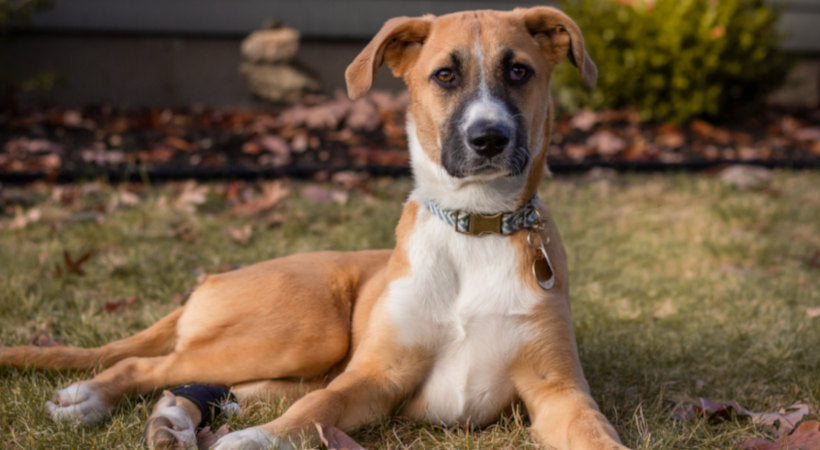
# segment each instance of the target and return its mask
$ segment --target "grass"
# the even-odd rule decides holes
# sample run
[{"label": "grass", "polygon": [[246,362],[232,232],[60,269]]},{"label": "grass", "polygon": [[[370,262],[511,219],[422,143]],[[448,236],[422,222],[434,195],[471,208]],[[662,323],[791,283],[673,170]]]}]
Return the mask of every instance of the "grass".
[{"label": "grass", "polygon": [[[768,189],[757,191],[736,190],[707,175],[627,176],[594,180],[581,177],[561,177],[544,183],[540,194],[551,206],[568,251],[572,280],[573,316],[583,364],[595,398],[629,447],[652,449],[681,448],[731,448],[751,437],[774,437],[741,417],[717,424],[703,419],[679,422],[670,419],[670,408],[683,400],[702,396],[717,400],[735,400],[753,411],[773,411],[799,401],[808,404],[815,419],[820,409],[820,318],[811,318],[807,309],[820,306],[820,269],[805,260],[820,249],[820,173],[777,171]],[[346,204],[316,203],[295,184],[277,210],[286,220],[281,225],[267,226],[268,216],[250,217],[230,214],[228,184],[202,185],[118,186],[96,183],[73,186],[34,185],[25,189],[5,188],[5,214],[0,217],[0,338],[3,345],[24,344],[38,338],[91,347],[142,329],[176,307],[200,274],[305,250],[374,248],[392,246],[392,231],[410,180],[370,180],[366,190],[352,190]],[[52,422],[42,406],[54,390],[91,374],[82,372],[39,372],[27,369],[0,368],[0,434],[3,448],[139,448],[141,430],[153,400],[150,396],[126,400],[103,427],[82,427]],[[360,430],[353,438],[372,448],[532,448],[523,417],[516,411],[487,429],[446,429],[397,418]],[[233,429],[273,419],[286,404],[256,405],[229,423]],[[89,251],[82,277],[65,269],[64,249],[73,261]],[[246,245],[227,236],[226,230],[250,225],[253,231]],[[106,313],[104,303],[137,296],[138,302]]]}]

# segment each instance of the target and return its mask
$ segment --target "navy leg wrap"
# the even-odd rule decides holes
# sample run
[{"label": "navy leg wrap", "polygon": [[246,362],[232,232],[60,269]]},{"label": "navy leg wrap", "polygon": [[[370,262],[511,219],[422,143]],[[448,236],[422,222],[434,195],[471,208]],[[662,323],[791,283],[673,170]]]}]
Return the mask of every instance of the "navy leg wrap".
[{"label": "navy leg wrap", "polygon": [[201,412],[202,419],[198,427],[211,426],[218,412],[232,412],[238,410],[237,400],[233,394],[226,388],[221,386],[207,385],[190,385],[179,387],[171,391],[172,394],[183,397],[193,402]]}]

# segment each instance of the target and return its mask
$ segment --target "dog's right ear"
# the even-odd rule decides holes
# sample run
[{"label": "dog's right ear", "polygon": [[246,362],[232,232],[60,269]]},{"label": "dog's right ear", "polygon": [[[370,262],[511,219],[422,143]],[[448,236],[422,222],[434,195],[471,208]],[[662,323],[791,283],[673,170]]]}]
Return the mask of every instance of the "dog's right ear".
[{"label": "dog's right ear", "polygon": [[347,68],[345,73],[348,95],[352,100],[361,97],[371,88],[375,74],[379,67],[386,61],[395,76],[404,77],[421,50],[421,46],[429,33],[432,22],[434,16],[413,17],[399,17],[388,20],[381,29]]}]

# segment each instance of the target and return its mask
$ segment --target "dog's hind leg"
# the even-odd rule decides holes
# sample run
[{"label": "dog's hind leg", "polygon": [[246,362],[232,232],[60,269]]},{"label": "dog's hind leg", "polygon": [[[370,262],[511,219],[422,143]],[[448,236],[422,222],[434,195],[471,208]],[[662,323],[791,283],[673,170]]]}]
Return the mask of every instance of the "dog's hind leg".
[{"label": "dog's hind leg", "polygon": [[138,356],[142,357],[159,356],[171,352],[174,346],[174,339],[177,321],[183,312],[184,308],[179,308],[163,318],[150,327],[132,336],[95,348],[84,348],[68,346],[43,347],[31,346],[0,347],[0,366],[7,365],[19,367],[31,367],[41,369],[91,369],[101,366],[105,367],[115,363],[125,358]]},{"label": "dog's hind leg", "polygon": [[[154,407],[146,423],[144,434],[145,442],[149,449],[190,448],[198,446],[196,429],[209,426],[214,429],[214,421],[213,407],[227,414],[238,413],[239,409],[233,401],[237,401],[243,410],[251,404],[258,402],[291,401],[313,390],[326,386],[328,381],[325,377],[308,380],[265,380],[242,383],[231,388],[230,397],[225,389],[215,386],[195,385],[183,387],[172,391],[165,391]],[[191,400],[191,392],[185,391],[192,391],[196,401]]]},{"label": "dog's hind leg", "polygon": [[[103,420],[123,396],[137,394],[146,394],[163,387],[194,383],[230,386],[247,381],[278,377],[299,378],[312,378],[325,373],[345,356],[346,346],[325,346],[328,352],[286,352],[291,345],[287,342],[281,342],[279,348],[270,342],[259,340],[262,344],[252,345],[243,336],[233,341],[226,336],[221,340],[155,357],[131,357],[120,361],[89,380],[78,382],[56,392],[52,401],[46,404],[54,420],[93,423]],[[278,357],[263,358],[265,349]],[[236,349],[244,348],[244,353]]]}]

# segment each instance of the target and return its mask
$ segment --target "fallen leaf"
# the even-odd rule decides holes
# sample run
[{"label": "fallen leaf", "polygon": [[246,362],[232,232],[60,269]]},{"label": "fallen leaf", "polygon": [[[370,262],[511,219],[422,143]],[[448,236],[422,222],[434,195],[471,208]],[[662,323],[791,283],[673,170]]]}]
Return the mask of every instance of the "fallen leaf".
[{"label": "fallen leaf", "polygon": [[658,133],[655,138],[655,143],[661,147],[674,148],[681,147],[686,141],[684,134],[680,131],[679,127],[671,125],[663,125],[658,129]]},{"label": "fallen leaf", "polygon": [[9,224],[8,227],[13,230],[25,228],[29,224],[38,222],[42,217],[42,211],[38,208],[32,208],[25,212],[19,206],[15,208],[15,216]]},{"label": "fallen leaf", "polygon": [[138,296],[132,296],[132,297],[121,299],[114,301],[107,301],[104,303],[103,310],[110,313],[127,307],[136,303],[140,300]]},{"label": "fallen leaf", "polygon": [[182,189],[175,201],[175,206],[179,209],[191,213],[195,212],[198,205],[205,203],[209,190],[208,186],[197,183],[194,181],[190,181],[183,184]]},{"label": "fallen leaf", "polygon": [[224,424],[215,431],[211,430],[210,426],[206,426],[197,432],[196,436],[198,449],[203,450],[211,448],[219,438],[229,433],[227,424]]},{"label": "fallen leaf", "polygon": [[301,193],[302,196],[306,197],[315,203],[334,203],[343,204],[347,202],[348,197],[348,193],[343,191],[337,190],[329,189],[316,185],[311,184],[302,188]]},{"label": "fallen leaf", "polygon": [[806,313],[809,318],[813,318],[820,317],[820,307],[809,307],[811,308],[807,308]]},{"label": "fallen leaf", "polygon": [[64,266],[66,273],[70,273],[82,276],[86,273],[82,269],[82,265],[88,261],[91,256],[91,252],[86,252],[77,259],[73,260],[68,251],[64,249],[63,254]]},{"label": "fallen leaf", "polygon": [[239,244],[244,245],[248,243],[252,235],[253,231],[252,226],[248,224],[241,227],[228,227],[226,230],[227,235],[235,242]]},{"label": "fallen leaf", "polygon": [[806,257],[802,258],[803,263],[810,267],[815,268],[820,268],[820,250],[815,250],[811,255]]},{"label": "fallen leaf", "polygon": [[232,207],[231,214],[235,216],[248,217],[255,216],[271,209],[278,205],[284,199],[290,194],[290,190],[285,183],[278,181],[266,182],[261,185],[261,195],[253,197],[244,202]]},{"label": "fallen leaf", "polygon": [[773,429],[777,434],[782,435],[788,434],[809,412],[808,405],[797,403],[781,409],[777,412],[769,413],[758,413],[747,411],[754,423],[765,428]]},{"label": "fallen leaf", "polygon": [[28,341],[33,345],[41,347],[48,347],[59,346],[63,344],[50,336],[46,334],[36,334],[38,335],[29,336]]},{"label": "fallen leaf", "polygon": [[329,450],[364,450],[364,448],[349,436],[337,428],[332,426],[319,423],[315,423],[316,428],[323,443]]},{"label": "fallen leaf", "polygon": [[600,155],[605,157],[614,156],[625,148],[626,144],[624,140],[616,135],[612,132],[607,130],[600,130],[587,139],[586,144],[593,149]]},{"label": "fallen leaf", "polygon": [[175,136],[169,136],[165,138],[164,143],[169,147],[174,149],[188,152],[193,150],[192,144],[182,138]]},{"label": "fallen leaf", "polygon": [[331,181],[341,185],[346,191],[354,187],[363,187],[368,177],[367,173],[363,172],[346,171],[343,171],[332,174]]},{"label": "fallen leaf", "polygon": [[816,450],[820,449],[820,422],[814,420],[810,420],[802,423],[789,435],[779,437],[776,441],[771,441],[759,438],[752,439],[745,442],[740,445],[740,450],[780,450],[784,449],[797,450]]},{"label": "fallen leaf", "polygon": [[346,125],[355,130],[373,131],[377,129],[381,123],[380,117],[375,105],[365,97],[359,99],[352,103],[349,115],[346,119]]},{"label": "fallen leaf", "polygon": [[183,241],[193,243],[198,241],[201,236],[201,233],[199,229],[195,224],[188,222],[181,222],[175,226],[174,231],[174,236],[182,240]]},{"label": "fallen leaf", "polygon": [[672,411],[671,415],[673,419],[680,420],[690,420],[696,417],[705,417],[711,420],[728,420],[733,414],[746,415],[748,411],[736,402],[732,401],[722,403],[716,402],[706,398],[700,397],[693,403],[687,403],[680,405]]},{"label": "fallen leaf", "polygon": [[584,132],[588,131],[594,127],[599,121],[598,114],[588,109],[583,109],[573,116],[570,121],[570,125],[574,128]]},{"label": "fallen leaf", "polygon": [[733,415],[750,417],[755,424],[781,435],[788,434],[809,412],[808,405],[797,403],[780,409],[776,412],[767,412],[761,413],[750,411],[734,401],[730,401],[722,403],[705,398],[699,398],[693,402],[685,402],[674,409],[670,414],[673,419],[680,420],[689,420],[696,417],[703,417],[715,421],[722,421],[729,420]]}]

